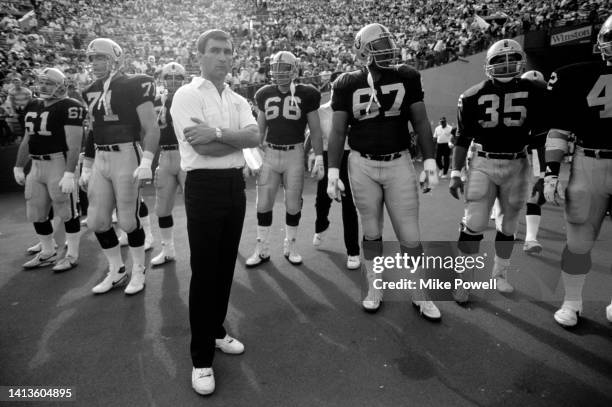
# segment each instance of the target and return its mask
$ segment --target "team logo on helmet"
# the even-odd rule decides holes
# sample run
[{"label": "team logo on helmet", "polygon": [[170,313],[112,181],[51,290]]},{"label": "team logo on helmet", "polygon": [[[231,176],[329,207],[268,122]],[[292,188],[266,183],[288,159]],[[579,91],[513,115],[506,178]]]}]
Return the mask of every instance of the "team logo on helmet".
[{"label": "team logo on helmet", "polygon": [[369,66],[373,65],[381,69],[392,68],[398,61],[400,52],[390,31],[384,26],[377,23],[367,25],[359,30],[356,35],[353,45],[356,56],[363,61]]}]

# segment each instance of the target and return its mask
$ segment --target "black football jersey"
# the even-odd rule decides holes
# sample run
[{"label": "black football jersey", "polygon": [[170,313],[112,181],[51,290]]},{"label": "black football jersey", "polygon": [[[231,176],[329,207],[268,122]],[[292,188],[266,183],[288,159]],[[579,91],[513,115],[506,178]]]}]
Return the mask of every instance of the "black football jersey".
[{"label": "black football jersey", "polygon": [[546,124],[546,89],[527,79],[516,78],[507,83],[503,83],[492,79],[486,80],[468,89],[459,97],[458,108],[458,136],[457,145],[467,148],[472,140],[476,143],[481,144],[484,151],[513,153],[523,151],[526,146],[539,147],[545,142]]},{"label": "black football jersey", "polygon": [[162,96],[160,95],[154,100],[154,106],[160,131],[159,145],[173,145],[178,143],[174,130],[172,118],[170,114],[170,110],[172,102],[172,97],[167,97],[162,104]]},{"label": "black football jersey", "polygon": [[64,98],[47,107],[42,99],[35,99],[29,102],[25,109],[25,116],[24,118],[25,130],[29,136],[29,153],[36,155],[51,154],[61,152],[65,152],[68,150],[66,141],[65,126],[76,126],[81,127],[86,114],[86,109],[81,103],[74,99],[69,98]]},{"label": "black football jersey", "polygon": [[83,91],[83,97],[88,105],[91,124],[93,131],[95,144],[110,144],[140,141],[140,123],[136,108],[146,102],[154,102],[156,93],[155,84],[151,77],[143,75],[130,75],[118,74],[112,80],[106,96],[106,109],[100,101],[103,91],[103,80],[97,80]]},{"label": "black football jersey", "polygon": [[291,92],[283,93],[279,90],[277,85],[267,85],[261,88],[256,92],[255,97],[258,108],[265,114],[267,127],[266,141],[273,144],[284,145],[296,144],[304,141],[304,136],[308,113],[315,111],[319,108],[321,96],[319,91],[311,85],[298,84],[295,88],[294,99],[295,104],[292,102]]},{"label": "black football jersey", "polygon": [[406,150],[410,144],[410,138],[408,124],[410,117],[410,106],[415,103],[423,101],[424,96],[419,73],[415,70],[405,65],[400,65],[394,70],[384,70],[382,76],[374,85],[378,102],[371,102],[369,114],[367,108],[371,98],[372,91],[367,82],[367,70],[363,70],[345,73],[334,82],[333,86],[332,109],[336,111],[346,111],[349,116],[348,123],[350,127],[348,134],[348,142],[351,149],[368,154],[386,154]]},{"label": "black football jersey", "polygon": [[551,100],[549,116],[551,128],[566,130],[574,133],[578,144],[586,148],[599,149],[612,149],[612,139],[610,135],[612,127],[612,66],[607,66],[603,60],[599,62],[589,62],[570,65],[561,68],[552,74],[548,84]]}]

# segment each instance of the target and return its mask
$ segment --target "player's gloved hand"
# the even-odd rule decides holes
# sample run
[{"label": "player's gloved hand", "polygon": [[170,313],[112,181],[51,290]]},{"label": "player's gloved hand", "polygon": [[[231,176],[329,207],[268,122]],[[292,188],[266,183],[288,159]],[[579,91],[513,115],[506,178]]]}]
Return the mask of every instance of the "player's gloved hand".
[{"label": "player's gloved hand", "polygon": [[152,167],[151,169],[154,154],[146,150],[143,154],[140,165],[135,170],[133,174],[134,179],[138,180],[140,187],[144,186],[145,183],[151,180],[153,175],[152,172]]},{"label": "player's gloved hand", "polygon": [[324,163],[322,155],[316,155],[314,159],[314,163],[312,167],[311,168],[311,177],[315,177],[319,180],[323,179],[325,175]]},{"label": "player's gloved hand", "polygon": [[556,205],[560,205],[560,201],[564,199],[564,188],[558,178],[558,175],[547,175],[544,180],[544,196],[547,202],[550,202]]},{"label": "player's gloved hand", "polygon": [[83,166],[78,183],[81,188],[86,192],[88,187],[88,185],[91,175],[92,172],[91,167],[87,167]]},{"label": "player's gloved hand", "polygon": [[14,167],[13,170],[16,183],[21,186],[25,185],[25,177],[24,168],[22,167]]},{"label": "player's gloved hand", "polygon": [[339,178],[339,168],[329,168],[328,173],[328,180],[327,193],[330,198],[339,202],[340,202],[342,196],[344,195],[345,187],[343,183]]},{"label": "player's gloved hand", "polygon": [[450,193],[454,198],[459,199],[461,194],[464,194],[464,183],[461,177],[461,171],[455,170],[451,170],[451,177],[449,185],[449,189]]},{"label": "player's gloved hand", "polygon": [[75,188],[75,183],[74,174],[75,173],[66,171],[63,175],[62,179],[59,181],[59,185],[63,194],[70,194],[74,192]]},{"label": "player's gloved hand", "polygon": [[423,165],[424,167],[424,178],[421,182],[421,186],[424,193],[428,192],[433,189],[437,186],[439,182],[437,172],[438,174],[438,169],[436,163],[434,159],[430,158],[425,160]]}]

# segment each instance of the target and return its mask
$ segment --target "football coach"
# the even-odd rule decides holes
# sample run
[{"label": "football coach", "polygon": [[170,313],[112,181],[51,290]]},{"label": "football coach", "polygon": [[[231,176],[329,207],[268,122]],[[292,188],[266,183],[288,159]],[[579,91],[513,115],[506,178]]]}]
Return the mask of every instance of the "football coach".
[{"label": "football coach", "polygon": [[229,34],[221,30],[213,29],[200,35],[197,42],[197,59],[202,73],[176,92],[170,111],[179,145],[182,169],[186,172],[185,190],[184,194],[190,255],[191,275],[189,299],[189,313],[191,330],[192,386],[198,394],[210,394],[216,389],[212,365],[215,347],[228,354],[239,354],[244,352],[244,344],[227,334],[223,325],[226,315],[246,207],[245,185],[242,169],[245,165],[242,149],[257,146],[260,140],[258,127],[247,100],[232,91],[224,81],[232,66],[233,54],[233,44]]}]

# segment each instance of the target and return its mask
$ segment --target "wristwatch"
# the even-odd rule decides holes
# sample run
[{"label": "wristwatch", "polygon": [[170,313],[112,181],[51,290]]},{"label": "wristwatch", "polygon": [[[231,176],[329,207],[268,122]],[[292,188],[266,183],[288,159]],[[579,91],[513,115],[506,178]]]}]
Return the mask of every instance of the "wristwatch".
[{"label": "wristwatch", "polygon": [[215,129],[215,133],[217,140],[221,140],[222,136],[222,130],[220,128],[216,127]]}]

